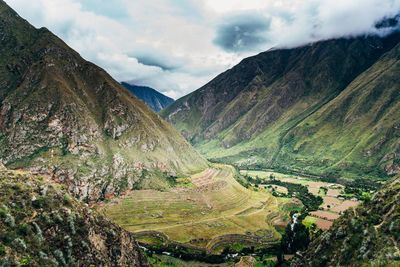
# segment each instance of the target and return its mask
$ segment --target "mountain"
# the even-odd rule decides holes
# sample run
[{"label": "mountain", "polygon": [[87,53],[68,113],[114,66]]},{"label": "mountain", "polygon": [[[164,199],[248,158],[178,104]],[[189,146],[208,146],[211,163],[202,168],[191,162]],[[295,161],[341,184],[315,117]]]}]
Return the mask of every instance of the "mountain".
[{"label": "mountain", "polygon": [[27,172],[7,170],[0,165],[0,266],[149,266],[146,259],[141,253],[132,235],[121,228],[113,224],[106,219],[71,197],[60,185],[54,183],[47,177],[35,176]]},{"label": "mountain", "polygon": [[272,168],[335,177],[366,177],[375,178],[400,173],[400,118],[399,114],[400,82],[399,78],[400,34],[394,33],[386,37],[370,36],[322,41],[293,49],[275,49],[245,59],[236,66],[221,74],[204,86],[179,100],[161,112],[162,116],[175,125],[178,130],[208,158],[216,161],[230,163],[241,167],[260,168]]},{"label": "mountain", "polygon": [[152,188],[161,189],[169,186],[168,178],[176,176],[182,176],[207,168],[207,163],[174,128],[154,113],[142,102],[132,95],[102,69],[84,59],[61,40],[45,28],[37,29],[21,18],[1,0],[0,1],[0,160],[10,168],[16,169],[23,168],[51,176],[55,180],[64,183],[75,196],[88,201],[101,199],[112,196],[133,188]]},{"label": "mountain", "polygon": [[371,266],[400,266],[400,252],[399,248],[400,236],[400,176],[389,182],[380,190],[375,194],[371,201],[357,208],[346,211],[345,214],[335,221],[333,227],[324,233],[310,244],[307,250],[303,252],[292,262],[292,266]]},{"label": "mountain", "polygon": [[124,82],[120,83],[134,95],[148,105],[153,111],[158,112],[172,104],[175,100],[171,98],[166,96],[152,88],[149,87],[132,85]]}]

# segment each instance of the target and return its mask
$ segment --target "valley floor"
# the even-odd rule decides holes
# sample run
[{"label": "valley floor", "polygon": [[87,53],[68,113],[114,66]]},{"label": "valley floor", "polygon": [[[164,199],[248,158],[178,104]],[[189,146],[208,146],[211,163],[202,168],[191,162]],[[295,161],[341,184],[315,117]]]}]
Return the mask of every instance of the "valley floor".
[{"label": "valley floor", "polygon": [[239,251],[246,246],[265,247],[277,245],[281,237],[275,227],[285,227],[289,220],[287,207],[295,205],[291,199],[276,198],[266,191],[255,191],[244,187],[235,180],[236,171],[233,167],[222,165],[214,165],[213,167],[187,178],[176,179],[179,183],[177,187],[168,191],[141,190],[133,191],[122,197],[105,204],[98,208],[114,221],[129,231],[134,232],[141,243],[163,246],[165,243],[174,242],[193,248],[205,250],[212,254],[218,254],[228,247]]},{"label": "valley floor", "polygon": [[[150,248],[149,259],[154,261],[154,265],[172,261],[171,266],[185,266],[190,263],[194,266],[199,262],[231,263],[237,261],[244,255],[257,255],[257,261],[275,261],[273,256],[279,248],[282,231],[290,221],[289,213],[303,210],[303,204],[294,194],[291,198],[288,194],[289,187],[282,186],[269,183],[271,176],[287,185],[300,184],[306,187],[311,194],[322,198],[319,210],[311,211],[302,223],[308,227],[314,224],[319,228],[325,230],[330,228],[333,222],[343,211],[360,203],[355,199],[344,199],[342,196],[345,186],[321,181],[315,178],[308,178],[268,171],[236,170],[231,166],[214,163],[211,167],[190,177],[176,178],[176,186],[166,191],[146,190],[137,190],[131,191],[122,196],[101,204],[98,209],[116,223],[134,234],[136,238],[146,251]],[[245,177],[251,183],[238,183]],[[257,185],[251,182],[257,180]],[[181,261],[186,257],[187,261]]]}]

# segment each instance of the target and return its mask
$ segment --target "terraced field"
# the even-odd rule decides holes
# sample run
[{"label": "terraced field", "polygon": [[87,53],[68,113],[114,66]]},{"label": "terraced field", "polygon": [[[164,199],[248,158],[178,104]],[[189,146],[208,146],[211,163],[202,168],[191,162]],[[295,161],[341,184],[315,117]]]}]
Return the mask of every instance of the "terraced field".
[{"label": "terraced field", "polygon": [[264,190],[257,191],[250,189],[246,189],[234,179],[235,171],[233,167],[222,165],[216,165],[212,167],[187,179],[185,186],[180,186],[165,192],[150,190],[144,190],[132,191],[123,197],[102,205],[99,209],[118,224],[128,230],[137,234],[139,241],[150,244],[162,244],[168,242],[177,242],[194,248],[205,249],[211,253],[219,253],[228,245],[239,244],[243,246],[266,246],[274,244],[279,241],[280,237],[274,226],[286,224],[288,219],[286,205],[293,205],[289,199],[277,199]]}]

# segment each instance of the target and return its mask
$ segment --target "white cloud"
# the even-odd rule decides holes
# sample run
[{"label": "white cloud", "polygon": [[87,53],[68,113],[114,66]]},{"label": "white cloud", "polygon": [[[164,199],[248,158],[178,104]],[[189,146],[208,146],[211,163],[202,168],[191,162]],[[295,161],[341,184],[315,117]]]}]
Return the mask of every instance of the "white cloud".
[{"label": "white cloud", "polygon": [[[392,16],[400,12],[400,0],[260,0],[107,0],[7,0],[5,1],[25,18],[37,27],[45,26],[58,35],[85,58],[101,66],[119,81],[130,81],[139,85],[147,85],[162,91],[172,97],[179,97],[201,86],[219,73],[237,63],[246,56],[269,49],[274,46],[289,47],[324,39],[342,36],[349,36],[374,32],[374,24],[385,16]],[[260,19],[263,15],[269,23],[262,24]],[[240,50],[231,48],[240,45]]]},{"label": "white cloud", "polygon": [[248,10],[260,10],[266,8],[269,4],[270,6],[270,1],[260,0],[205,0],[206,6],[210,8],[214,11],[220,13],[225,13],[241,11]]}]

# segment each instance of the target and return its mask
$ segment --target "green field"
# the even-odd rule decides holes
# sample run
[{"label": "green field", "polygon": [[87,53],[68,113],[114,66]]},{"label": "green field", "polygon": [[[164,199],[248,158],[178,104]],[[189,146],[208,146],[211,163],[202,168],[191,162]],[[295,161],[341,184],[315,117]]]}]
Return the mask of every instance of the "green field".
[{"label": "green field", "polygon": [[213,167],[186,179],[180,179],[182,185],[167,191],[143,190],[132,191],[125,196],[102,205],[98,208],[115,222],[131,232],[136,232],[139,242],[161,246],[168,242],[177,242],[198,249],[205,249],[210,253],[218,253],[228,246],[232,249],[240,249],[247,246],[255,246],[266,247],[277,243],[281,236],[274,227],[279,226],[285,226],[288,221],[288,207],[293,205],[290,199],[276,198],[265,190],[248,189],[244,187],[235,180],[236,171],[232,167],[224,165],[214,165]]}]

